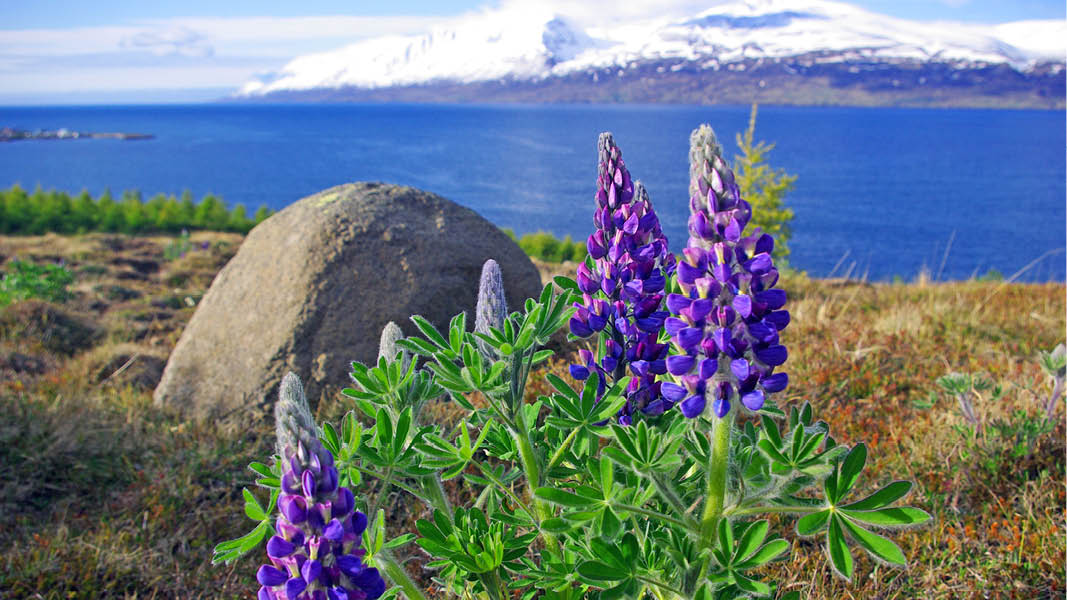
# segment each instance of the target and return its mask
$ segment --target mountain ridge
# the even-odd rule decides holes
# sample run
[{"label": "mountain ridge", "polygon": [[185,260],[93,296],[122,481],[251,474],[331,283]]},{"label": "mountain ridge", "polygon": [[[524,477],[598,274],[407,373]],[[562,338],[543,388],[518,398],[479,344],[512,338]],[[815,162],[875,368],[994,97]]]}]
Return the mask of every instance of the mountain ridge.
[{"label": "mountain ridge", "polygon": [[332,51],[294,58],[280,72],[246,83],[232,98],[247,101],[434,101],[639,102],[833,104],[924,106],[992,106],[1062,108],[1064,104],[1064,44],[1067,22],[1029,21],[992,25],[922,23],[878,15],[844,3],[827,0],[744,0],[720,5],[683,17],[593,23],[592,27],[551,8],[509,5],[456,19],[421,36],[373,38]]}]

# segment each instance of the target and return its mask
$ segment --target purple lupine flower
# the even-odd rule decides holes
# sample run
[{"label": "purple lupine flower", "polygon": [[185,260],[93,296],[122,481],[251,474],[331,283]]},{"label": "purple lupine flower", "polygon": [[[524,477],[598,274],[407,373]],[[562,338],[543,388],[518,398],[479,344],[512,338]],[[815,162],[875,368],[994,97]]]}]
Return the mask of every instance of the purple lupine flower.
[{"label": "purple lupine flower", "polygon": [[365,552],[360,546],[362,533],[367,527],[367,516],[355,509],[355,500],[351,490],[338,484],[339,480],[332,455],[319,441],[300,381],[294,373],[288,373],[281,383],[278,403],[275,408],[277,434],[282,465],[286,467],[281,480],[281,490],[277,503],[280,512],[276,522],[276,534],[267,541],[268,564],[261,566],[256,579],[262,585],[257,596],[262,600],[314,600],[325,599],[374,600],[385,592],[385,583],[378,571],[362,562]]},{"label": "purple lupine flower", "polygon": [[746,236],[742,235],[751,217],[751,207],[742,197],[711,128],[704,124],[691,135],[690,238],[677,265],[678,283],[684,294],[670,294],[666,304],[672,316],[664,323],[678,354],[667,359],[667,368],[678,383],[663,383],[663,396],[677,398],[684,416],[695,419],[708,407],[720,418],[729,413],[732,403],[738,401],[751,411],[759,411],[769,394],[783,390],[788,384],[788,376],[774,370],[785,362],[788,354],[778,335],[789,323],[789,312],[781,310],[786,301],[786,292],[773,288],[779,276],[771,257],[775,240],[758,228]]},{"label": "purple lupine flower", "polygon": [[598,142],[599,161],[594,222],[596,230],[587,240],[587,247],[594,266],[580,264],[577,271],[577,282],[583,298],[570,322],[570,331],[579,338],[600,334],[607,336],[603,355],[595,357],[587,350],[580,352],[580,363],[571,366],[571,375],[578,379],[585,379],[593,372],[599,373],[602,393],[607,381],[616,381],[627,375],[627,368],[633,376],[625,393],[629,400],[617,416],[620,424],[630,424],[635,410],[640,409],[652,414],[662,413],[662,399],[656,375],[665,374],[668,345],[658,343],[658,334],[668,314],[662,307],[666,277],[673,272],[675,259],[668,249],[667,241],[646,191],[641,183],[632,180],[611,133],[601,133]]}]

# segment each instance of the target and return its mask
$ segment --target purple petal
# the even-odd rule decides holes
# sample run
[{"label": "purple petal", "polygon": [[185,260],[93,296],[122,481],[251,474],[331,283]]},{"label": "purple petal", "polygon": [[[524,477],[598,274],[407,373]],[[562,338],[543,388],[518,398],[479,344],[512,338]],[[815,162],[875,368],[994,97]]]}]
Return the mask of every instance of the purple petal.
[{"label": "purple petal", "polygon": [[352,518],[353,530],[355,534],[360,535],[366,528],[368,523],[367,516],[361,511],[356,510]]},{"label": "purple petal", "polygon": [[341,570],[341,572],[350,577],[356,577],[363,571],[363,565],[358,557],[351,555],[343,555],[336,558],[336,566]]},{"label": "purple petal", "polygon": [[737,220],[732,217],[724,230],[723,236],[727,241],[736,242],[740,239],[741,228]]},{"label": "purple petal", "polygon": [[779,331],[783,330],[790,322],[790,315],[788,311],[782,310],[771,312],[764,316],[764,321],[771,324]]},{"label": "purple petal", "polygon": [[695,359],[693,356],[685,355],[676,355],[674,356],[669,356],[666,360],[667,371],[674,375],[681,375],[688,374],[694,365]]},{"label": "purple petal", "polygon": [[571,333],[578,337],[589,337],[594,333],[587,323],[583,322],[576,317],[572,317],[569,322]]},{"label": "purple petal", "polygon": [[781,345],[777,345],[756,351],[756,357],[765,364],[772,366],[777,366],[786,362],[788,355],[786,347]]},{"label": "purple petal", "polygon": [[261,587],[258,592],[257,596],[257,600],[276,600],[276,596],[274,595],[273,591],[266,587]]},{"label": "purple petal", "polygon": [[288,556],[294,552],[296,548],[294,544],[280,536],[276,535],[270,538],[267,543],[266,548],[268,556],[272,558],[283,558]]},{"label": "purple petal", "polygon": [[340,520],[333,518],[323,530],[323,535],[325,538],[335,542],[340,541],[344,533],[344,527]]},{"label": "purple petal", "polygon": [[676,339],[680,347],[685,351],[687,351],[699,344],[703,336],[703,332],[700,328],[688,327],[679,331],[676,337]]},{"label": "purple petal", "polygon": [[693,301],[690,307],[690,316],[696,321],[700,321],[708,315],[714,307],[713,301],[709,299],[700,299]]},{"label": "purple petal", "polygon": [[745,263],[745,269],[754,274],[757,275],[767,272],[773,265],[770,255],[765,253],[759,253]]},{"label": "purple petal", "polygon": [[756,301],[767,305],[768,309],[773,310],[781,308],[786,302],[787,298],[785,290],[775,289],[771,289],[760,292],[756,294]]},{"label": "purple petal", "polygon": [[664,329],[672,338],[680,332],[680,331],[689,325],[681,319],[670,317],[664,320]]},{"label": "purple petal", "polygon": [[692,301],[684,295],[671,293],[667,297],[666,303],[669,311],[673,314],[677,315],[684,309],[689,307]]},{"label": "purple petal", "polygon": [[584,380],[588,378],[590,374],[589,369],[584,366],[573,364],[569,366],[569,370],[572,377],[577,380]]},{"label": "purple petal", "polygon": [[314,476],[310,470],[303,472],[302,481],[302,489],[305,496],[306,497],[310,498],[314,496],[316,492],[316,481]]},{"label": "purple petal", "polygon": [[354,507],[354,497],[352,491],[345,487],[341,487],[338,491],[337,496],[333,503],[333,516],[343,519]]},{"label": "purple petal", "polygon": [[704,275],[704,270],[690,265],[686,261],[682,261],[677,264],[677,272],[679,282],[684,283],[691,284]]},{"label": "purple petal", "polygon": [[307,505],[304,498],[297,495],[284,494],[279,497],[278,503],[278,507],[280,511],[289,522],[296,524],[303,522],[307,519]]},{"label": "purple petal", "polygon": [[301,566],[301,573],[304,580],[310,584],[315,582],[321,576],[323,571],[321,563],[317,560],[308,560]]},{"label": "purple petal", "polygon": [[342,587],[338,586],[327,590],[328,600],[350,600],[349,595],[347,590]]},{"label": "purple petal", "polygon": [[681,402],[680,407],[683,414],[686,418],[695,418],[703,412],[706,402],[703,395],[692,395]]},{"label": "purple petal", "polygon": [[742,396],[741,401],[750,411],[758,411],[763,406],[765,399],[764,393],[759,390],[754,390]]},{"label": "purple petal", "polygon": [[767,393],[774,393],[784,390],[788,385],[788,375],[785,373],[777,373],[763,378],[760,383]]},{"label": "purple petal", "polygon": [[731,361],[730,368],[734,376],[739,380],[745,380],[749,375],[749,364],[747,360],[743,359],[738,359]]},{"label": "purple petal", "polygon": [[288,580],[285,585],[286,587],[286,596],[289,598],[296,598],[307,588],[307,583],[302,577],[295,577]]},{"label": "purple petal", "polygon": [[677,402],[683,399],[687,393],[685,388],[679,385],[669,382],[663,382],[661,385],[660,391],[663,397],[672,402]]},{"label": "purple petal", "polygon": [[731,303],[731,305],[735,311],[743,318],[748,318],[752,312],[752,298],[744,294],[736,295]]},{"label": "purple petal", "polygon": [[718,361],[713,358],[708,358],[701,361],[699,369],[699,377],[704,380],[710,379],[718,370]]},{"label": "purple petal", "polygon": [[286,582],[287,578],[287,574],[275,567],[270,565],[264,565],[259,568],[256,577],[258,582],[263,586],[272,587],[280,585]]}]

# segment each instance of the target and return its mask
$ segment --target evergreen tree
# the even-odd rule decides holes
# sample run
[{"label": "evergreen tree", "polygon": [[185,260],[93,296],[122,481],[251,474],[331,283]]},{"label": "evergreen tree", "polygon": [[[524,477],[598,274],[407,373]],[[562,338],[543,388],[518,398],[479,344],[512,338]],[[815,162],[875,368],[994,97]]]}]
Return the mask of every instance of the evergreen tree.
[{"label": "evergreen tree", "polygon": [[99,227],[100,231],[113,232],[117,232],[122,231],[125,225],[125,220],[121,206],[115,202],[109,190],[105,190],[98,203]]},{"label": "evergreen tree", "polygon": [[772,235],[776,241],[773,254],[776,259],[785,260],[789,254],[787,242],[791,235],[790,223],[795,213],[784,205],[784,195],[793,189],[797,176],[788,174],[783,169],[772,169],[766,162],[767,156],[776,144],[761,141],[757,143],[753,142],[757,111],[757,105],[753,103],[747,130],[743,136],[737,133],[736,142],[742,154],[734,157],[733,168],[742,197],[752,205],[753,217],[749,224],[749,228],[760,227],[763,231]]},{"label": "evergreen tree", "polygon": [[88,191],[83,189],[73,203],[71,210],[71,220],[74,231],[81,233],[96,230],[99,219],[99,210]]},{"label": "evergreen tree", "polygon": [[196,214],[197,208],[193,200],[192,193],[188,190],[184,190],[181,196],[179,216],[177,220],[178,226],[186,228],[194,226],[196,219]]},{"label": "evergreen tree", "polygon": [[136,191],[128,191],[123,193],[123,199],[121,205],[124,223],[121,229],[127,233],[135,233],[145,230],[146,220],[145,209],[141,199],[140,193]]},{"label": "evergreen tree", "polygon": [[253,217],[254,225],[257,225],[265,220],[271,216],[273,212],[265,206],[261,205],[255,213]]}]

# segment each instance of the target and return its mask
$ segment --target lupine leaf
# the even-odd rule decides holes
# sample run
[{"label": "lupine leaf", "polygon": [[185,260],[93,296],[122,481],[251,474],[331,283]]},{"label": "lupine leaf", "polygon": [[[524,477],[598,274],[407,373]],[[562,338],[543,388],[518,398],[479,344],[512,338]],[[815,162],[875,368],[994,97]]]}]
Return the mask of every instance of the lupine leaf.
[{"label": "lupine leaf", "polygon": [[841,506],[842,509],[862,511],[877,509],[882,508],[903,497],[910,491],[912,484],[910,481],[894,481],[864,499],[848,504]]},{"label": "lupine leaf", "polygon": [[773,444],[770,440],[765,439],[759,441],[757,444],[760,450],[764,452],[770,459],[777,463],[784,465],[790,464],[790,460],[783,455]]},{"label": "lupine leaf", "polygon": [[405,545],[416,539],[416,535],[408,533],[410,534],[404,534],[390,540],[383,545],[383,548],[389,549],[393,548],[397,548]]},{"label": "lupine leaf", "polygon": [[554,488],[548,487],[541,487],[534,490],[534,495],[544,500],[563,506],[575,508],[581,508],[595,506],[603,501],[592,498],[589,498]]},{"label": "lupine leaf", "polygon": [[268,516],[266,512],[252,493],[247,488],[243,488],[242,492],[245,500],[244,511],[249,518],[255,521],[262,521],[268,518]]},{"label": "lupine leaf", "polygon": [[769,528],[769,524],[766,520],[761,520],[748,525],[743,532],[735,550],[734,549],[733,562],[741,562],[747,559],[749,555],[756,551],[765,538]]},{"label": "lupine leaf", "polygon": [[853,573],[853,560],[843,534],[839,517],[831,517],[827,538],[827,549],[834,571],[845,580],[850,581]]},{"label": "lupine leaf", "polygon": [[561,289],[579,292],[580,290],[576,281],[564,276],[556,276],[552,279]]},{"label": "lupine leaf", "polygon": [[270,478],[275,476],[275,473],[266,465],[260,462],[253,462],[248,465],[249,469],[258,474],[264,477]]},{"label": "lupine leaf", "polygon": [[866,462],[867,454],[867,450],[865,444],[859,443],[847,454],[841,465],[839,479],[837,485],[837,499],[843,498],[856,482]]},{"label": "lupine leaf", "polygon": [[753,555],[737,566],[742,569],[754,568],[762,565],[774,560],[789,550],[790,546],[789,542],[783,539],[779,538],[771,541],[763,546]]},{"label": "lupine leaf", "polygon": [[872,525],[883,527],[898,527],[918,525],[929,520],[931,516],[923,510],[910,507],[892,507],[869,511],[860,511],[840,509],[843,514],[857,521]]},{"label": "lupine leaf", "polygon": [[893,542],[884,537],[869,531],[855,524],[848,519],[842,519],[845,527],[853,539],[873,556],[894,566],[902,567],[906,566],[906,559],[899,547]]},{"label": "lupine leaf", "polygon": [[618,567],[610,566],[598,561],[585,561],[577,566],[576,570],[580,576],[595,583],[605,581],[619,581],[628,578],[630,575],[629,570]]},{"label": "lupine leaf", "polygon": [[825,527],[831,515],[831,510],[824,510],[819,512],[809,514],[804,516],[797,520],[796,527],[798,535],[805,537],[813,535]]},{"label": "lupine leaf", "polygon": [[410,319],[427,339],[436,345],[441,349],[448,349],[448,343],[436,328],[428,321],[420,315],[413,315]]},{"label": "lupine leaf", "polygon": [[733,575],[735,583],[739,589],[750,594],[757,594],[763,596],[771,594],[771,587],[764,583],[747,577],[735,572]]}]

